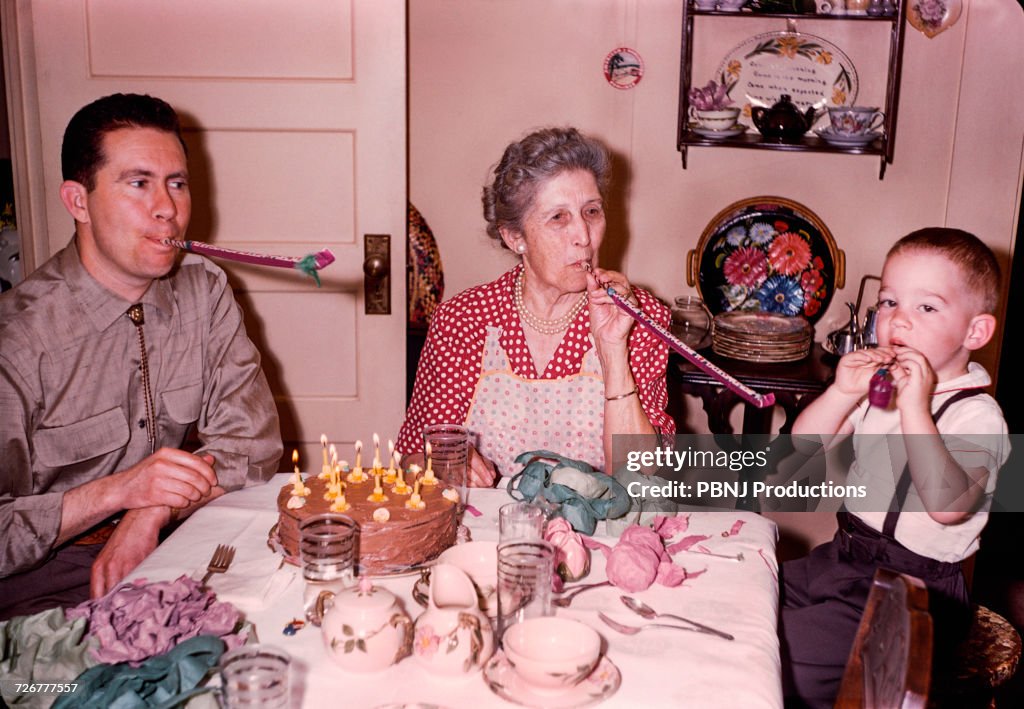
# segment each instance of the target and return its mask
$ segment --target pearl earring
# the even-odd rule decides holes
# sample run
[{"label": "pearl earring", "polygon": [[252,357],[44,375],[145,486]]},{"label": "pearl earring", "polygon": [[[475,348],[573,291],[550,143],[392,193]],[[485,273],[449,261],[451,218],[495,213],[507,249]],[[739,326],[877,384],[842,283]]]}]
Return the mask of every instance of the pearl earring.
[{"label": "pearl earring", "polygon": [[526,245],[523,243],[519,243],[516,247],[516,252],[520,254],[521,254],[525,253],[526,249]]}]

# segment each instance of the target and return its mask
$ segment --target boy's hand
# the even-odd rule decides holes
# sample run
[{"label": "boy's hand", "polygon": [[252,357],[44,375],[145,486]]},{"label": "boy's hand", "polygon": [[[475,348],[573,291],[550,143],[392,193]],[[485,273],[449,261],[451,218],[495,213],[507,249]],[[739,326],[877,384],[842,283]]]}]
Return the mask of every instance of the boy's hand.
[{"label": "boy's hand", "polygon": [[891,370],[893,381],[896,388],[896,405],[902,415],[925,412],[930,417],[931,396],[936,386],[937,377],[925,355],[915,349],[898,345],[895,349],[896,364]]},{"label": "boy's hand", "polygon": [[890,364],[896,356],[894,348],[886,346],[868,349],[856,350],[845,355],[841,358],[838,364],[834,386],[842,393],[846,395],[859,397],[867,394],[870,380],[879,368]]}]

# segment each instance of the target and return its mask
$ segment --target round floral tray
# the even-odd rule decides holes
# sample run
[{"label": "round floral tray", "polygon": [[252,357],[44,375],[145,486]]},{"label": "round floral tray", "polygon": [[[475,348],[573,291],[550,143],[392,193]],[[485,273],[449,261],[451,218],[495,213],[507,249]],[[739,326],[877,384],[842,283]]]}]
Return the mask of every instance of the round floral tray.
[{"label": "round floral tray", "polygon": [[712,314],[735,311],[758,311],[805,317],[813,323],[825,312],[836,289],[845,284],[845,258],[825,224],[808,208],[794,201],[772,196],[761,196],[735,202],[719,212],[703,232],[696,249],[687,253],[687,282],[696,287]]}]

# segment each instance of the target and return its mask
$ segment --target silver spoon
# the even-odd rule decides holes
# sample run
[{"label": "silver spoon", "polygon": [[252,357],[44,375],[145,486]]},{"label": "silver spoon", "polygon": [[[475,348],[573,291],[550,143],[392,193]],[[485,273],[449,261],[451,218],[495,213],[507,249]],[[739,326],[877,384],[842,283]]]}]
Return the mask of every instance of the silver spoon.
[{"label": "silver spoon", "polygon": [[700,630],[723,638],[727,640],[734,640],[734,636],[725,632],[716,629],[684,617],[670,614],[657,613],[655,610],[646,604],[630,596],[623,595],[619,598],[625,606],[645,619],[652,620],[661,618],[677,620],[691,625]]},{"label": "silver spoon", "polygon": [[651,628],[661,628],[678,630],[692,632],[702,633],[705,632],[693,627],[655,623],[648,623],[638,627],[620,623],[608,617],[602,612],[598,612],[599,618],[607,625],[620,633],[627,635],[634,635],[644,630]]}]

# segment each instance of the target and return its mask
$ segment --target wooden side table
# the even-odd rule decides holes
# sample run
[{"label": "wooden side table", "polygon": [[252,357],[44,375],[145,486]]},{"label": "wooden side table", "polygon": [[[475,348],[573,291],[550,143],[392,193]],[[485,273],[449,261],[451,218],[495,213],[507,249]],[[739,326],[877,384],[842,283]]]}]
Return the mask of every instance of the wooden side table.
[{"label": "wooden side table", "polygon": [[[777,406],[781,406],[787,416],[779,433],[789,433],[798,414],[825,389],[833,377],[837,358],[827,352],[816,342],[807,358],[789,363],[759,363],[733,359],[714,354],[710,348],[703,350],[701,354],[746,385],[759,392],[774,392]],[[747,402],[715,379],[676,353],[671,353],[667,375],[670,413],[679,412],[683,406],[682,394],[698,396],[707,415],[710,432],[716,434],[733,434],[728,415],[738,403],[744,403],[743,434],[772,434],[771,427],[773,407],[759,408]]]}]

